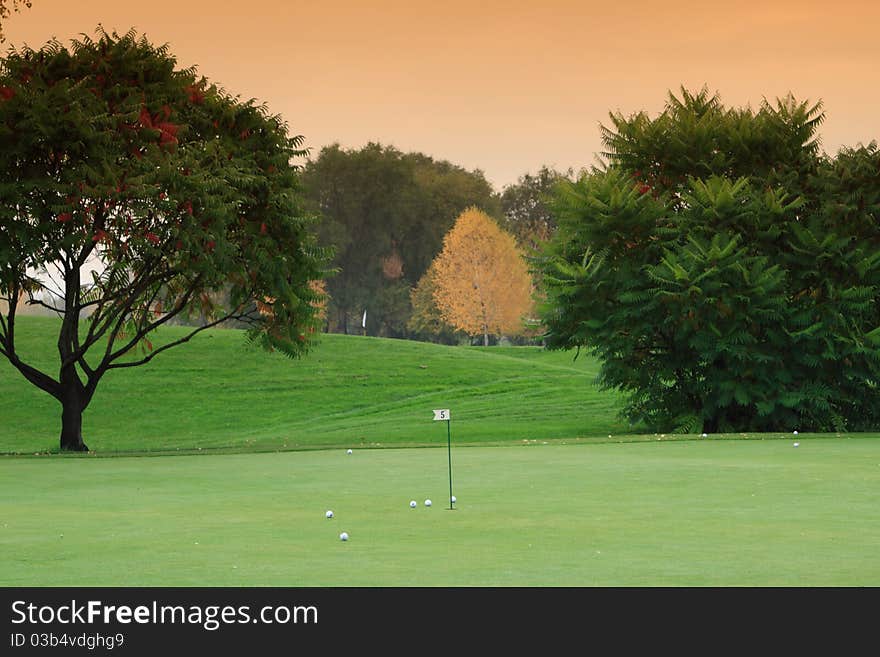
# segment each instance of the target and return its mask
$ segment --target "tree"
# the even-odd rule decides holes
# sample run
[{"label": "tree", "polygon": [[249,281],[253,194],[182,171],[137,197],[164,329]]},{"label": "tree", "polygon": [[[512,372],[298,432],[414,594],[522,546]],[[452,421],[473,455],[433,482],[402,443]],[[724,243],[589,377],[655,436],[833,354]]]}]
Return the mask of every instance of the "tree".
[{"label": "tree", "polygon": [[[504,213],[502,227],[514,235],[520,248],[529,256],[534,256],[552,236],[556,229],[556,219],[551,208],[553,192],[562,180],[572,182],[575,175],[571,167],[563,173],[544,165],[534,174],[526,174],[520,177],[516,183],[505,187],[501,195],[502,208]],[[533,295],[536,305],[543,302],[543,284],[540,271],[534,268],[531,272],[533,281]],[[529,339],[534,339],[541,335],[545,329],[537,318],[532,318],[525,334]]]},{"label": "tree", "polygon": [[482,336],[484,346],[488,346],[490,334],[520,334],[523,329],[523,321],[531,305],[531,282],[525,261],[512,236],[504,231],[486,214],[474,206],[463,211],[443,241],[443,248],[433,263],[434,300],[444,322],[472,336]]},{"label": "tree", "polygon": [[875,145],[840,151],[835,159],[819,154],[816,130],[823,117],[819,106],[787,97],[774,103],[764,102],[758,111],[727,109],[705,91],[672,96],[659,117],[612,115],[613,128],[603,128],[609,164],[584,173],[577,182],[561,184],[552,204],[560,227],[536,264],[543,273],[548,302],[542,312],[550,348],[588,348],[601,359],[600,383],[626,393],[625,413],[633,423],[653,430],[706,431],[850,430],[880,427],[880,226],[880,155]]},{"label": "tree", "polygon": [[497,198],[482,172],[465,170],[446,161],[439,161],[420,153],[404,153],[393,147],[372,142],[359,149],[343,149],[337,144],[322,148],[319,156],[305,164],[303,183],[311,208],[323,218],[318,230],[320,244],[334,245],[336,254],[333,263],[338,273],[328,280],[330,331],[360,333],[363,313],[367,309],[367,333],[392,337],[411,337],[407,324],[411,314],[410,291],[420,279],[441,247],[442,239],[460,212],[470,205],[481,205],[500,215]]},{"label": "tree", "polygon": [[[190,70],[178,70],[166,46],[156,47],[134,33],[110,35],[99,29],[97,40],[72,41],[70,51],[54,40],[38,50],[11,51],[0,68],[0,292],[8,307],[0,320],[0,353],[29,381],[58,400],[62,407],[61,450],[88,450],[82,436],[82,416],[106,372],[142,365],[207,328],[232,319],[247,323],[249,339],[293,357],[306,352],[320,311],[320,296],[314,282],[322,278],[326,255],[315,244],[301,205],[296,158],[303,158],[302,137],[289,137],[285,123],[251,101],[241,103]],[[61,298],[57,377],[25,362],[17,349],[17,311],[22,303],[49,306],[41,295],[49,291]],[[149,338],[157,328],[187,313],[202,314],[206,321],[179,338],[154,345]],[[92,263],[96,272],[84,279],[81,270]]]},{"label": "tree", "polygon": [[407,323],[407,328],[416,339],[440,342],[444,344],[453,344],[457,342],[459,337],[464,337],[462,333],[445,322],[435,300],[436,287],[436,270],[433,263],[411,291],[411,300],[412,312]]},{"label": "tree", "polygon": [[620,112],[610,114],[612,126],[599,126],[606,151],[602,154],[609,162],[629,173],[642,189],[674,193],[688,187],[691,178],[705,179],[714,175],[732,179],[747,177],[785,188],[792,195],[800,195],[819,162],[820,147],[817,129],[824,120],[821,103],[799,102],[790,94],[772,104],[765,99],[756,113],[751,108],[726,108],[717,94],[710,94],[706,86],[694,94],[683,87],[680,91],[681,99],[670,92],[664,111],[652,119],[644,111],[625,118]]},{"label": "tree", "polygon": [[516,183],[506,186],[500,197],[503,214],[502,227],[515,236],[520,247],[527,252],[533,251],[550,238],[555,230],[556,221],[550,206],[553,191],[561,180],[573,180],[575,175],[571,167],[563,173],[544,165],[535,174],[527,173],[520,177]]},{"label": "tree", "polygon": [[11,3],[6,0],[0,0],[0,43],[6,42],[2,27],[2,21],[6,20],[10,15],[10,10],[17,12],[23,7],[31,8],[32,4],[32,0],[11,0]]}]

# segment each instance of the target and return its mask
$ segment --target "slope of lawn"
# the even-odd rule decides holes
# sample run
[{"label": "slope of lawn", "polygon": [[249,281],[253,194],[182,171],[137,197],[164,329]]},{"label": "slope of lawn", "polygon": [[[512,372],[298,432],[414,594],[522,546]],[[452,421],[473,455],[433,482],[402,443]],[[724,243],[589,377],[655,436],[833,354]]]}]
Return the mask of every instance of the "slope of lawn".
[{"label": "slope of lawn", "polygon": [[452,448],[456,510],[448,510],[447,449],[335,449],[253,454],[208,454],[154,458],[109,458],[7,457],[0,459],[0,551],[0,580],[7,586],[866,586],[880,586],[880,435],[831,437],[801,436],[796,449],[791,438],[736,440],[720,439],[470,447]]},{"label": "slope of lawn", "polygon": [[[220,329],[203,332],[187,344],[164,352],[144,366],[107,373],[84,417],[84,439],[97,453],[231,448],[249,451],[336,446],[386,446],[446,444],[445,425],[431,421],[433,408],[450,408],[453,414],[452,431],[457,444],[563,439],[623,433],[625,426],[617,420],[617,395],[595,387],[596,363],[583,354],[575,361],[572,353],[549,352],[536,347],[452,347],[406,341],[353,336],[323,335],[314,351],[300,361],[264,352],[248,344],[240,330]],[[0,396],[4,419],[0,432],[0,452],[32,453],[56,448],[60,424],[60,404],[28,383],[4,358],[0,364]],[[53,374],[57,371],[56,324],[54,318],[20,317],[17,326],[17,348],[23,359]],[[159,344],[183,334],[183,327],[163,328],[153,342]]]},{"label": "slope of lawn", "polygon": [[[115,371],[104,381],[86,417],[86,440],[100,458],[52,456],[58,429],[58,404],[25,382],[7,363],[0,364],[0,451],[26,455],[0,457],[0,581],[9,586],[880,586],[880,504],[880,434],[740,434],[716,437],[628,435],[616,419],[617,399],[592,385],[597,365],[587,358],[529,348],[465,348],[326,334],[312,354],[298,362],[248,347],[239,331],[216,329],[140,368]],[[22,356],[42,367],[53,368],[54,321],[24,317],[18,326]],[[445,423],[432,422],[432,408],[452,408],[455,511],[447,509],[449,487]],[[172,339],[184,329],[167,328],[156,341]]]}]

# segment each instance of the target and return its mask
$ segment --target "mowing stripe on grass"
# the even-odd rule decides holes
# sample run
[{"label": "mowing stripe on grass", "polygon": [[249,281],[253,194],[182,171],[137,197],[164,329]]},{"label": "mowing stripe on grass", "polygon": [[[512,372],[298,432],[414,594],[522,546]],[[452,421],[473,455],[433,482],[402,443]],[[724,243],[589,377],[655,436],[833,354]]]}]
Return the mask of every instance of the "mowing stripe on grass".
[{"label": "mowing stripe on grass", "polygon": [[[880,504],[880,435],[860,438],[803,438],[795,450],[790,440],[722,440],[462,448],[455,453],[456,512],[449,512],[439,503],[448,493],[446,449],[335,450],[262,454],[152,458],[0,458],[0,491],[2,506],[0,581],[9,586],[139,586],[880,586]],[[428,497],[439,502],[429,509],[420,503]],[[337,540],[341,531],[349,532],[349,542]]]}]

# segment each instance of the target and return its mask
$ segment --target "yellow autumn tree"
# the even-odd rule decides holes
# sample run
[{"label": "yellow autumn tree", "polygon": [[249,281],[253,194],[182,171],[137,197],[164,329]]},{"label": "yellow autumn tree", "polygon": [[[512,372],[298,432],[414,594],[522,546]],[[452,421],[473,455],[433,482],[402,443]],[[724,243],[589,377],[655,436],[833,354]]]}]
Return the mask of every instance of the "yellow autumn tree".
[{"label": "yellow autumn tree", "polygon": [[496,222],[478,208],[470,207],[460,214],[453,227],[444,238],[443,248],[432,263],[434,290],[434,301],[443,321],[451,326],[472,336],[483,335],[483,344],[488,345],[490,335],[520,335],[523,331],[523,319],[531,307],[531,280],[526,263],[512,235],[500,228]]}]

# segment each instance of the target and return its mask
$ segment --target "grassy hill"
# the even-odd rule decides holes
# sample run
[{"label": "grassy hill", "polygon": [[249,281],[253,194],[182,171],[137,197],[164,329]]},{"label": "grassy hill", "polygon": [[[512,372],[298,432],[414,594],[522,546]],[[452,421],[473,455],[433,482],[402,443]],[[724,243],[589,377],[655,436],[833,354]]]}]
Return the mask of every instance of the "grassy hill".
[{"label": "grassy hill", "polygon": [[[571,353],[548,352],[536,347],[451,347],[407,341],[324,334],[314,352],[298,362],[248,346],[240,330],[219,329],[202,333],[190,343],[161,354],[147,366],[113,371],[106,376],[84,418],[84,438],[92,450],[99,452],[161,451],[227,449],[252,451],[330,447],[446,445],[445,424],[431,421],[433,408],[450,408],[453,414],[452,433],[455,444],[515,442],[601,436],[627,431],[617,417],[617,396],[593,385],[598,365],[583,354],[575,361]],[[60,404],[31,385],[4,360],[0,364],[0,391],[5,419],[0,432],[0,452],[31,452],[55,449],[60,428]],[[51,373],[57,370],[55,319],[25,316],[18,321],[18,350],[26,360]],[[186,329],[168,326],[157,335],[157,344],[174,338]]]},{"label": "grassy hill", "polygon": [[[239,331],[218,329],[142,367],[115,372],[102,385],[85,418],[86,441],[96,452],[118,458],[0,457],[0,496],[6,503],[0,530],[0,582],[27,586],[876,586],[880,581],[876,546],[880,540],[880,435],[740,434],[689,440],[630,435],[616,422],[616,397],[594,387],[595,362],[532,348],[463,348],[328,334],[310,356],[298,362],[250,348]],[[0,451],[32,453],[55,447],[60,413],[57,404],[4,363],[0,364]],[[39,365],[53,367],[54,321],[29,317],[21,322],[22,353]],[[456,511],[449,511],[445,423],[432,422],[432,408],[451,408],[454,444],[478,446],[453,451]],[[127,454],[170,453],[181,456],[132,459]],[[365,449],[361,447],[433,446],[437,449]],[[167,328],[158,340],[174,338],[181,329]]]}]

